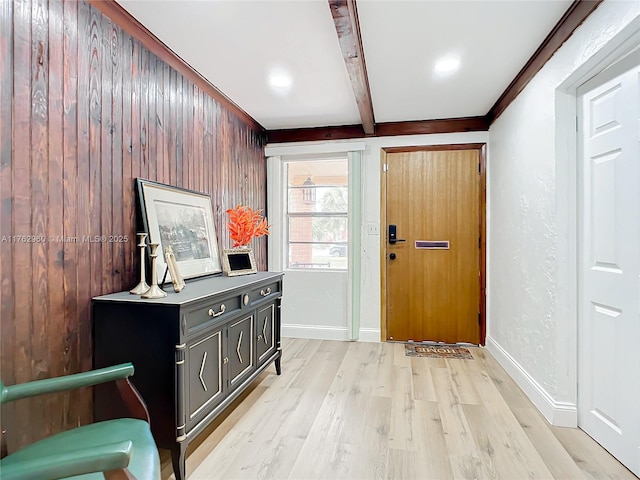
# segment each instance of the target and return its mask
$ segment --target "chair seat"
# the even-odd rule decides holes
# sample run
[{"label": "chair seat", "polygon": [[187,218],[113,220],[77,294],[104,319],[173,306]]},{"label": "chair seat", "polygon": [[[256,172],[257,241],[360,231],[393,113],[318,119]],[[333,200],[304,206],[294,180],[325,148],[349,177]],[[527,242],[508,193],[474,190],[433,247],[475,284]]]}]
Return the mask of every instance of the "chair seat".
[{"label": "chair seat", "polygon": [[[137,419],[124,418],[100,422],[66,431],[41,440],[3,458],[0,462],[0,466],[6,466],[18,462],[38,458],[43,456],[60,454],[86,448],[129,440],[133,445],[132,458],[128,467],[129,471],[139,480],[156,480],[160,479],[158,451],[147,422]],[[104,479],[102,472],[77,476],[72,479],[92,480]]]}]

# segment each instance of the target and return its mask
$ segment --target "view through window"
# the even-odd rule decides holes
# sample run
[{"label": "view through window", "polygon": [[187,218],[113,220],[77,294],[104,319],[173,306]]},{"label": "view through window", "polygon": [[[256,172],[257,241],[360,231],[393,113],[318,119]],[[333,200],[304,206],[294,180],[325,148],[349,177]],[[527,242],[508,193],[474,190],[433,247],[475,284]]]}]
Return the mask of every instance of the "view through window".
[{"label": "view through window", "polygon": [[305,161],[287,161],[287,199],[288,269],[328,269],[347,270],[348,240],[348,159],[340,159]]}]

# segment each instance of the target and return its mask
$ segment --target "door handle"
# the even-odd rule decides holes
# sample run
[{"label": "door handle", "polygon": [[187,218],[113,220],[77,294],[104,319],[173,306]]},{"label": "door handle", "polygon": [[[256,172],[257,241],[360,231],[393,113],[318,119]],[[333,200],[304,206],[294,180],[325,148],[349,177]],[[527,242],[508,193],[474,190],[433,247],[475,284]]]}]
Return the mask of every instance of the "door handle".
[{"label": "door handle", "polygon": [[398,239],[397,236],[397,226],[394,224],[389,224],[388,229],[388,239],[389,243],[393,245],[394,244],[398,242],[403,242],[406,240],[404,239]]}]

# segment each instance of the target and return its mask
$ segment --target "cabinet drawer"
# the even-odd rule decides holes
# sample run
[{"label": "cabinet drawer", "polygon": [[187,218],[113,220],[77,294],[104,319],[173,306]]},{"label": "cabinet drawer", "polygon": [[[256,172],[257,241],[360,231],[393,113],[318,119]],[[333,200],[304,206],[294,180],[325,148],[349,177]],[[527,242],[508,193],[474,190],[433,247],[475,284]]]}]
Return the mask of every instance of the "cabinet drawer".
[{"label": "cabinet drawer", "polygon": [[199,304],[187,310],[186,314],[187,334],[189,335],[202,329],[214,322],[223,321],[241,309],[241,298],[240,294]]},{"label": "cabinet drawer", "polygon": [[278,281],[254,288],[250,293],[250,301],[252,304],[263,300],[269,298],[274,298],[280,296],[281,285],[282,284]]}]

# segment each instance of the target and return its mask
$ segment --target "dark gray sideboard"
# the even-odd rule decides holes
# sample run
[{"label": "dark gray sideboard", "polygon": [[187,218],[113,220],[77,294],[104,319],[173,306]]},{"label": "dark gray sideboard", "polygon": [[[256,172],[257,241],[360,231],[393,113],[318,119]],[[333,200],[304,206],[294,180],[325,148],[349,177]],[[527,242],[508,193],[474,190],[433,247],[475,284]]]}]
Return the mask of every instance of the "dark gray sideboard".
[{"label": "dark gray sideboard", "polygon": [[[281,371],[281,355],[280,304],[282,293],[282,273],[259,272],[252,275],[233,277],[210,277],[189,281],[183,291],[174,294],[171,286],[165,287],[168,296],[161,299],[143,299],[128,292],[123,292],[97,297],[92,300],[94,369],[125,362],[133,362],[135,373],[131,380],[148,405],[153,435],[159,447],[171,449],[176,480],[185,479],[185,457],[187,445],[266,368],[274,361],[277,374]],[[96,421],[121,415],[114,387],[108,384],[94,389],[94,412]]]}]

